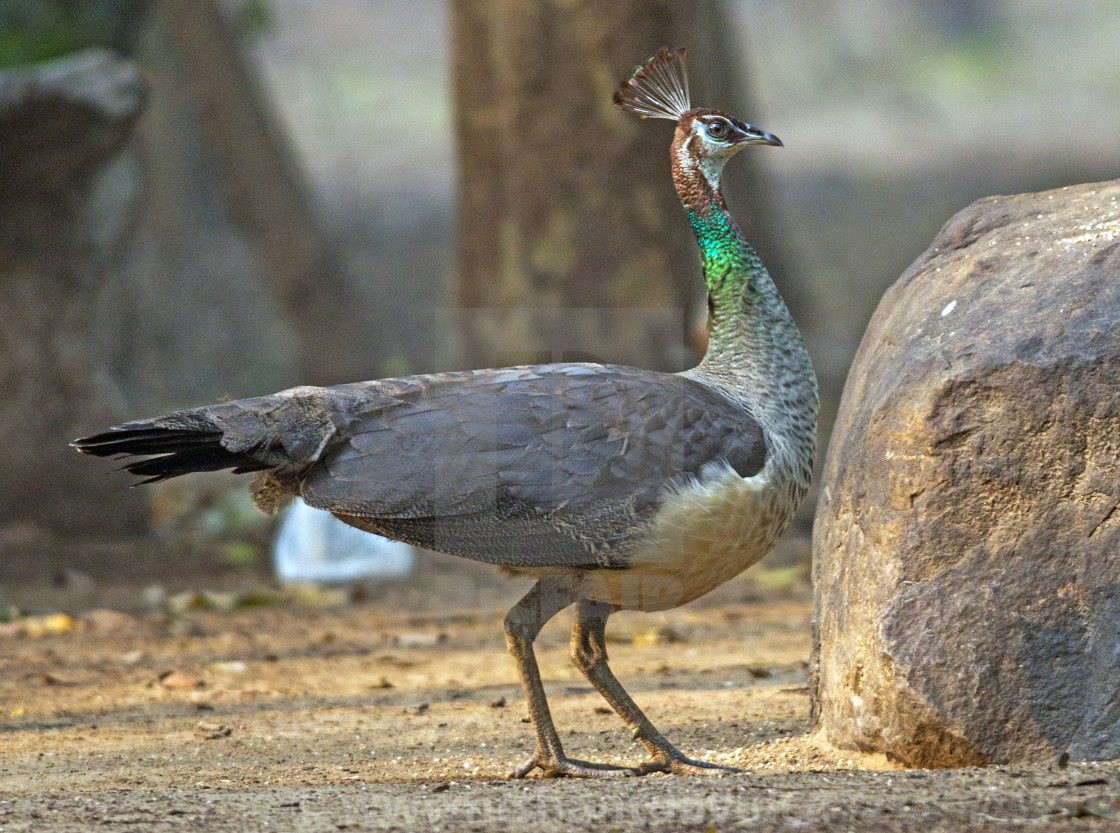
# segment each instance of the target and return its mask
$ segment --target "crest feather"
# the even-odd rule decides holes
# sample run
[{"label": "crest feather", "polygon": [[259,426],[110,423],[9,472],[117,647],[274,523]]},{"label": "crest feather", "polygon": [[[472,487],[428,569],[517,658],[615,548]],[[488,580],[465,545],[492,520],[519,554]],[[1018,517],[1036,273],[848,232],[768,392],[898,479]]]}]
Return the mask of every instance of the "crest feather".
[{"label": "crest feather", "polygon": [[690,108],[690,101],[687,72],[685,64],[686,48],[670,49],[666,47],[661,49],[655,56],[636,68],[631,78],[621,84],[614,96],[614,102],[617,107],[637,113],[644,117],[663,118],[675,121]]}]

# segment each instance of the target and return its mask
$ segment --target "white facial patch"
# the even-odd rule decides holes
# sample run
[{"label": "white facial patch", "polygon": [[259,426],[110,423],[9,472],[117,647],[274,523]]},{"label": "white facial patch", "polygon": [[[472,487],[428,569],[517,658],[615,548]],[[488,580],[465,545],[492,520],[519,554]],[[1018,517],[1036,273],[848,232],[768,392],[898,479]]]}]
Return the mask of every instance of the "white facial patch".
[{"label": "white facial patch", "polygon": [[[713,139],[708,136],[704,123],[698,119],[693,121],[692,128],[692,135],[688,144],[698,141],[701,145],[700,153],[696,154],[699,159],[699,168],[713,190],[718,190],[720,186],[722,170],[727,161],[745,145],[740,144],[728,145]],[[685,150],[682,145],[680,154],[685,157]]]}]

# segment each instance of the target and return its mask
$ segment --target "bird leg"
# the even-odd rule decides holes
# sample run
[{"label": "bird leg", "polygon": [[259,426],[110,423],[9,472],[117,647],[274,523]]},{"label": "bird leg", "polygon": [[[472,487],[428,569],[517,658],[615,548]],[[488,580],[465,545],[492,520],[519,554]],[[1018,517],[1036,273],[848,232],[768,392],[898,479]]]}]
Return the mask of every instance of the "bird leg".
[{"label": "bird leg", "polygon": [[605,642],[605,623],[613,609],[611,604],[582,599],[577,602],[577,620],[573,627],[570,648],[572,661],[632,731],[633,737],[643,745],[651,756],[649,760],[639,765],[637,771],[641,774],[660,771],[678,774],[711,774],[723,772],[743,772],[739,769],[690,759],[673,746],[654,726],[625,690],[608,666]]},{"label": "bird leg", "polygon": [[504,623],[508,647],[518,666],[536,738],[536,752],[530,759],[509,774],[508,778],[523,778],[539,767],[545,777],[575,776],[582,777],[624,776],[638,774],[632,769],[576,760],[566,757],[551,717],[532,644],[546,622],[575,600],[580,580],[566,576],[545,576],[508,612]]}]

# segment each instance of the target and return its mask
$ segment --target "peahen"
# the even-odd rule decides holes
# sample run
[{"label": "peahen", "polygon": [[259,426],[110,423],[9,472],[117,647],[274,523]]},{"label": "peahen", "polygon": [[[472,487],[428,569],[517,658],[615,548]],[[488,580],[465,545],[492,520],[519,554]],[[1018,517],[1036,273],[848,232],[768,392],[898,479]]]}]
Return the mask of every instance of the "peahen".
[{"label": "peahen", "polygon": [[[300,387],[265,396],[211,405],[124,424],[74,442],[79,451],[100,456],[141,455],[124,467],[148,483],[198,471],[254,472],[254,500],[268,512],[292,494],[356,527],[434,550],[493,564],[538,581],[505,618],[507,641],[520,673],[536,735],[536,753],[510,775],[521,778],[538,768],[547,776],[600,776],[667,772],[707,773],[729,769],[684,756],[653,726],[608,668],[604,636],[606,619],[616,610],[664,611],[696,599],[757,562],[783,533],[810,485],[819,402],[816,381],[802,338],[766,270],[729,213],[720,189],[721,168],[741,148],[756,144],[781,146],[777,137],[716,110],[690,107],[683,49],[662,51],[638,68],[614,96],[617,107],[677,123],[670,151],[673,181],[700,248],[709,306],[707,353],[698,367],[676,374],[590,363],[551,364],[385,379],[326,388]],[[573,662],[621,717],[651,756],[631,769],[568,758],[553,724],[533,650],[533,640],[550,617],[573,603],[577,608],[570,649]]]}]

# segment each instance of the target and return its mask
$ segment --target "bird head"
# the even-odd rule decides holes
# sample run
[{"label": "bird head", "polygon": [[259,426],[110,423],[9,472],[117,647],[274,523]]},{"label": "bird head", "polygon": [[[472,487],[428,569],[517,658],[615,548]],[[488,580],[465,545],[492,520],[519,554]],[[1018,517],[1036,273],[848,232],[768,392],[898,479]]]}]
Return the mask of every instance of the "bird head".
[{"label": "bird head", "polygon": [[614,96],[615,106],[637,113],[644,118],[664,118],[677,122],[672,148],[674,176],[683,200],[700,175],[713,193],[718,193],[722,169],[728,160],[744,147],[754,144],[782,146],[782,142],[771,133],[710,108],[693,108],[690,104],[684,47],[672,50],[665,48],[636,69],[630,78],[623,82]]}]

